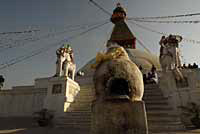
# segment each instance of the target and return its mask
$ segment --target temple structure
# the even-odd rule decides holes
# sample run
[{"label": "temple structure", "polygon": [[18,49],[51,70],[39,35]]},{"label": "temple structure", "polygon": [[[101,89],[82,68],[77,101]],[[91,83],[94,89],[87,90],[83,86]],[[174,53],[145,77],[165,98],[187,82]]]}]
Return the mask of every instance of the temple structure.
[{"label": "temple structure", "polygon": [[114,27],[109,41],[115,42],[120,45],[124,47],[125,48],[135,49],[136,47],[136,38],[132,33],[127,25],[125,21],[126,17],[126,11],[121,7],[120,3],[118,3],[116,9],[114,9],[111,19],[111,22],[115,25]]},{"label": "temple structure", "polygon": [[[74,79],[75,71],[75,62],[72,58],[71,50],[67,51],[70,53],[65,53],[65,47],[57,51],[58,60],[57,65],[56,75],[46,78],[36,78],[34,85],[26,86],[18,86],[8,90],[0,90],[0,117],[20,117],[22,116],[31,117],[33,113],[44,108],[55,111],[54,125],[59,128],[66,128],[75,134],[89,134],[91,129],[91,122],[92,118],[91,113],[92,102],[95,100],[94,85],[93,81],[94,69],[91,68],[91,65],[96,63],[96,58],[94,58],[83,66],[79,71],[83,75],[76,75]],[[184,130],[186,125],[191,124],[190,120],[183,116],[182,111],[177,107],[182,106],[186,106],[190,101],[200,105],[200,69],[188,69],[184,68],[179,70],[185,81],[181,81],[176,77],[177,71],[176,69],[170,69],[164,72],[162,70],[159,60],[159,56],[137,49],[136,44],[136,38],[131,31],[126,23],[126,11],[118,4],[111,17],[111,21],[114,25],[112,33],[108,42],[113,42],[123,47],[127,53],[129,57],[137,66],[142,68],[142,73],[144,74],[149,72],[154,65],[158,74],[158,83],[144,85],[144,95],[143,99],[146,105],[148,126],[150,133],[159,133],[171,132],[179,130]],[[60,57],[63,53],[65,57]]]}]

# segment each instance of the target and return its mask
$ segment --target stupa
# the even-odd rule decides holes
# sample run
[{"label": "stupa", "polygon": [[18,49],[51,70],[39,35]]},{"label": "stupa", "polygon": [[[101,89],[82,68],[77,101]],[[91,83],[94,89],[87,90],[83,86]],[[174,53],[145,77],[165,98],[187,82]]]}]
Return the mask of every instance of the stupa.
[{"label": "stupa", "polygon": [[[158,56],[155,55],[138,49],[136,49],[136,38],[126,23],[126,12],[124,8],[118,3],[116,8],[113,11],[113,13],[110,20],[114,25],[110,38],[108,41],[115,42],[119,45],[123,47],[124,47],[128,54],[130,59],[139,67],[140,65],[143,69],[143,71],[147,72],[151,69],[153,65],[158,69],[156,70],[160,70],[160,65]],[[95,58],[84,65],[80,70],[83,71],[86,75],[91,72],[91,70],[90,66],[95,63]]]}]

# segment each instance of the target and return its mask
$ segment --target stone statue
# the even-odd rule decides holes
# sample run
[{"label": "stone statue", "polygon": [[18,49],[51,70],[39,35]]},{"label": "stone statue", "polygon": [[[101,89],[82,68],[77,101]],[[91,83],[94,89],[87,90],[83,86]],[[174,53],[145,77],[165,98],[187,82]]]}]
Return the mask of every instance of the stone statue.
[{"label": "stone statue", "polygon": [[75,73],[76,67],[75,63],[74,62],[73,50],[72,49],[69,45],[65,45],[63,46],[56,51],[57,56],[56,69],[56,76],[65,76],[69,77],[74,80]]},{"label": "stone statue", "polygon": [[181,36],[173,35],[169,35],[166,39],[164,35],[159,42],[161,46],[160,49],[160,63],[164,74],[167,70],[169,70],[173,71],[174,77],[175,75],[176,80],[180,81],[184,81],[184,78],[182,73],[181,72],[180,68],[181,68],[180,51],[179,47],[177,46],[179,45],[178,43],[182,41],[182,37]]},{"label": "stone statue", "polygon": [[97,54],[97,58],[99,62],[95,65],[94,82],[96,98],[92,104],[92,133],[95,134],[147,134],[147,126],[146,113],[144,108],[144,104],[142,100],[144,89],[142,74],[139,69],[129,58],[127,53],[124,48],[116,45],[112,45],[114,46],[109,48],[105,54],[101,54],[100,59]]},{"label": "stone statue", "polygon": [[165,36],[162,37],[160,41],[160,46],[161,44],[160,51],[160,63],[163,71],[172,70],[176,68],[180,68],[181,67],[180,52],[178,45],[180,45],[177,43],[181,42],[182,38],[181,36],[171,35],[169,35],[166,39]]}]

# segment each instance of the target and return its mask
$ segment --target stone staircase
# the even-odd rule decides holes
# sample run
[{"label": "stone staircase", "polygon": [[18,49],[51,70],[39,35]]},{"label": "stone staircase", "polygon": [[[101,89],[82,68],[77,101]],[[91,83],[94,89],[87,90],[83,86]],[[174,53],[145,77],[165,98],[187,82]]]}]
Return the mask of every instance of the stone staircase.
[{"label": "stone staircase", "polygon": [[143,100],[145,101],[147,114],[149,130],[151,132],[149,132],[150,134],[168,132],[172,132],[182,130],[184,130],[184,126],[182,124],[178,115],[173,112],[173,108],[168,104],[168,102],[167,98],[164,97],[161,90],[157,84],[147,84],[149,85],[145,85],[145,88]]},{"label": "stone staircase", "polygon": [[81,86],[81,90],[80,91],[76,97],[74,102],[72,103],[68,109],[68,112],[65,112],[65,115],[61,117],[56,118],[55,123],[56,123],[56,127],[60,128],[64,128],[68,130],[69,130],[70,134],[88,134],[90,133],[91,115],[91,103],[94,97],[94,90],[92,86]]},{"label": "stone staircase", "polygon": [[[149,134],[153,134],[160,133],[164,134],[166,132],[172,132],[180,130],[183,130],[184,128],[179,118],[173,111],[172,107],[170,106],[169,106],[167,98],[164,97],[161,91],[158,86],[158,85],[154,84],[150,84],[145,86],[145,88],[143,100],[145,101],[147,113],[148,122],[149,130]],[[75,102],[71,104],[68,110],[69,111],[65,113],[65,115],[61,117],[56,119],[56,127],[63,128],[67,128],[65,129],[69,130],[70,134],[89,134],[90,132],[91,118],[91,103],[94,98],[94,89],[92,86],[88,85],[83,85],[85,86],[81,86],[81,89],[79,93],[76,97]]]}]

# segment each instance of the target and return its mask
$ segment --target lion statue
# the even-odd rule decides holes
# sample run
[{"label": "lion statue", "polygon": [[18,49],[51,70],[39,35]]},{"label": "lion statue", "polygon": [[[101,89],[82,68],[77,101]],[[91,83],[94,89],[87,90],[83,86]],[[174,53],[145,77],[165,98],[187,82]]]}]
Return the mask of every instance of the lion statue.
[{"label": "lion statue", "polygon": [[142,74],[139,69],[129,58],[127,53],[124,48],[115,44],[110,46],[109,45],[107,52],[102,54],[103,53],[98,53],[96,59],[96,64],[93,65],[93,68],[95,68],[95,72],[93,78],[95,89],[95,94],[96,98],[92,104],[92,133],[95,134],[136,134],[134,133],[141,134],[147,134],[147,124],[146,113],[143,101],[142,100],[144,89]]}]

